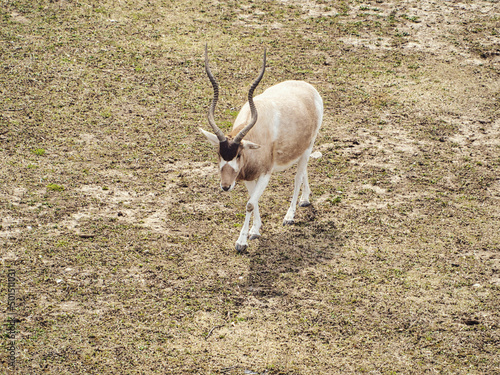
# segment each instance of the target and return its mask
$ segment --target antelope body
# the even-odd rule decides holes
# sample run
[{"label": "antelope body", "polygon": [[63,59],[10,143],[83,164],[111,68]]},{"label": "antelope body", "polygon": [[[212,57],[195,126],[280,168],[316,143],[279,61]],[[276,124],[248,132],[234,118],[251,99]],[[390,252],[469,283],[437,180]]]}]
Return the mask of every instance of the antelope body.
[{"label": "antelope body", "polygon": [[[225,191],[231,190],[235,185],[236,181],[243,180],[248,190],[250,198],[246,206],[245,220],[236,244],[236,251],[244,251],[247,247],[247,241],[260,237],[261,220],[259,212],[258,201],[268,184],[272,172],[286,169],[297,162],[298,164],[291,204],[284,219],[284,225],[293,223],[300,187],[304,186],[299,206],[308,206],[310,191],[307,174],[307,164],[317,134],[322,122],[323,104],[321,97],[314,87],[303,81],[285,81],[269,88],[253,99],[253,92],[261,80],[265,70],[266,56],[260,74],[251,87],[248,96],[248,101],[241,109],[235,121],[231,132],[225,136],[214,122],[214,111],[218,96],[218,85],[210,70],[208,63],[207,50],[205,48],[205,67],[214,89],[214,95],[207,119],[215,134],[200,129],[207,139],[218,148],[219,165],[221,176],[221,188]],[[253,214],[253,227],[249,229],[252,212]]]}]

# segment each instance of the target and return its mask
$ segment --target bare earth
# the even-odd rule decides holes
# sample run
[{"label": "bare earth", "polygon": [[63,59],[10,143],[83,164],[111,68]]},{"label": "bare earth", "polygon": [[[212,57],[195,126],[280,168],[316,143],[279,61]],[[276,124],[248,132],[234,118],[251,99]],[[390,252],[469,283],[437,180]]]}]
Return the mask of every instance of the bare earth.
[{"label": "bare earth", "polygon": [[[4,1],[0,9],[0,302],[1,308],[0,373],[46,374],[500,374],[500,4],[496,1],[313,1],[119,1]],[[304,79],[316,87],[325,101],[325,118],[315,146],[322,156],[309,162],[312,207],[298,209],[295,226],[281,226],[293,189],[294,169],[274,175],[260,202],[262,238],[251,242],[246,254],[236,254],[234,247],[243,220],[247,194],[242,183],[231,193],[220,192],[214,151],[196,128],[208,128],[205,115],[213,92],[203,69],[202,52],[207,41],[214,72],[223,88],[215,117],[224,130],[229,129],[259,68],[263,47],[268,48],[268,67],[258,92],[285,79]],[[16,270],[16,321],[8,320],[7,270]],[[8,325],[15,330],[15,371],[10,365]]]}]

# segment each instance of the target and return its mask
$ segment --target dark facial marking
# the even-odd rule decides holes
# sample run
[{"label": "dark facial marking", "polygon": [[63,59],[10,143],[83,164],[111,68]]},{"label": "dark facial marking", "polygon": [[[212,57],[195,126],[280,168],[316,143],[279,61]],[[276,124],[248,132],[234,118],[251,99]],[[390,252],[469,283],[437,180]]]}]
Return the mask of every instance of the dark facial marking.
[{"label": "dark facial marking", "polygon": [[219,145],[219,153],[222,158],[226,161],[230,161],[234,159],[236,156],[238,152],[239,148],[239,144],[226,139],[224,142],[220,142]]}]

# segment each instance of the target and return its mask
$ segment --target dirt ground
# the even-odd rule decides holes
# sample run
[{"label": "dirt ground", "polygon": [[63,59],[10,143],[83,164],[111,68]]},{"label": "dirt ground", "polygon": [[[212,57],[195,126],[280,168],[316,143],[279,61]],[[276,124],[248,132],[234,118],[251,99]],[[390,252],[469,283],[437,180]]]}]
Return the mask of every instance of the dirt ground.
[{"label": "dirt ground", "polygon": [[[22,0],[3,2],[0,11],[0,237],[1,373],[39,374],[500,374],[500,4],[496,1],[390,1],[252,0],[234,1]],[[247,193],[242,183],[229,193],[220,191],[215,152],[198,131],[198,126],[209,130],[206,115],[213,91],[203,69],[203,49],[207,42],[213,71],[222,86],[215,120],[228,131],[260,67],[263,48],[268,50],[267,72],[256,93],[285,79],[304,79],[315,86],[325,101],[324,121],[314,148],[323,155],[308,164],[313,206],[297,210],[295,226],[281,226],[293,191],[294,168],[274,175],[260,202],[262,238],[251,242],[246,254],[236,254],[234,245],[243,222]],[[16,272],[15,292],[8,287],[8,273]],[[14,315],[7,304],[14,292],[16,305]],[[16,368],[12,368],[12,345]]]}]

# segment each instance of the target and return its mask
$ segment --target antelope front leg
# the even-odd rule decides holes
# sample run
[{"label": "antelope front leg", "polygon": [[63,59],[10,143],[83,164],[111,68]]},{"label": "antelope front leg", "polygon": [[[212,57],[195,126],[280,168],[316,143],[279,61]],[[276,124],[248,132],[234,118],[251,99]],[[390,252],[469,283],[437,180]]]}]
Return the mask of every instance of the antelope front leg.
[{"label": "antelope front leg", "polygon": [[252,212],[247,210],[245,217],[245,220],[238,239],[236,242],[235,247],[237,251],[237,252],[241,252],[245,251],[248,246],[247,241],[249,230],[249,226],[250,218],[252,214]]},{"label": "antelope front leg", "polygon": [[253,240],[258,238],[261,236],[260,233],[261,222],[258,205],[257,204],[254,208],[253,215],[254,218],[252,227],[251,228],[249,234],[249,240]]},{"label": "antelope front leg", "polygon": [[[253,215],[253,224],[249,232],[249,240],[253,240],[258,238],[260,237],[260,233],[261,221],[260,217],[258,204],[254,206]],[[257,183],[257,179],[253,181],[245,181],[245,184],[249,193],[250,197],[251,197],[255,189]]]},{"label": "antelope front leg", "polygon": [[245,251],[248,245],[247,242],[249,234],[249,228],[251,215],[254,214],[254,224],[250,232],[251,236],[250,239],[256,238],[260,235],[259,231],[261,223],[258,207],[258,201],[267,186],[270,179],[270,174],[259,176],[256,182],[254,181],[246,183],[250,196],[250,198],[246,206],[246,211],[245,220],[238,239],[236,243],[236,250],[239,252]]}]

